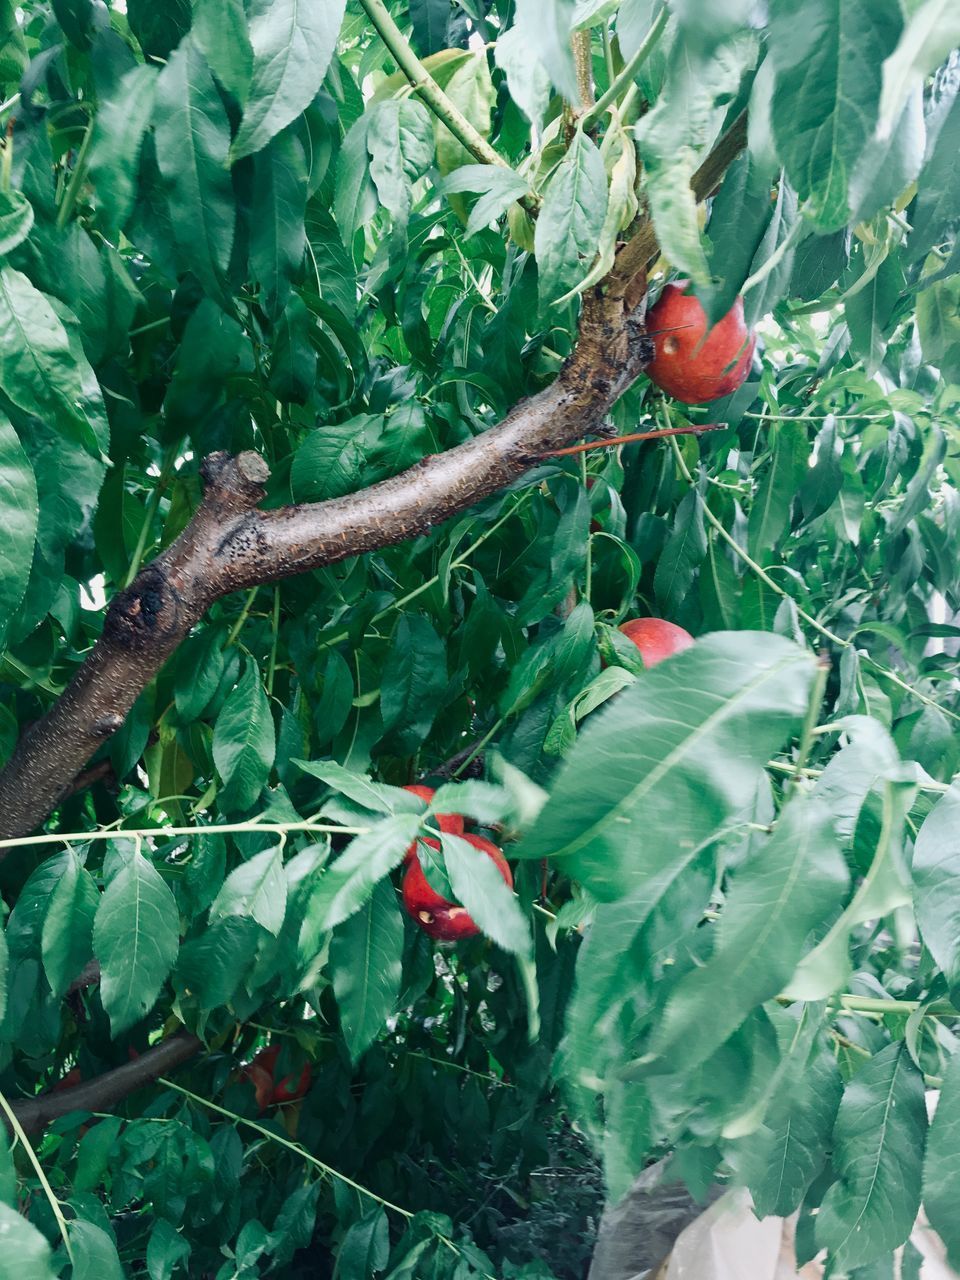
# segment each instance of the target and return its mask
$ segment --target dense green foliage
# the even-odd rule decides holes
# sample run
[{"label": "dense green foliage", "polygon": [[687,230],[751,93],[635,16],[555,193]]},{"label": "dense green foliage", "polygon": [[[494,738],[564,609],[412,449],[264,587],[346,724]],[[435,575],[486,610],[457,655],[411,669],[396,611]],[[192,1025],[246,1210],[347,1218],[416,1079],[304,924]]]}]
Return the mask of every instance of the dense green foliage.
[{"label": "dense green foliage", "polygon": [[[960,701],[955,654],[960,633],[960,238],[960,24],[953,0],[769,0],[768,11],[744,0],[396,0],[401,50],[372,0],[127,0],[125,11],[96,0],[0,1],[0,642],[0,753],[55,702],[100,633],[104,604],[184,529],[200,498],[199,458],[253,448],[271,465],[267,506],[344,496],[475,436],[555,378],[575,342],[581,291],[604,280],[619,245],[649,212],[663,253],[650,285],[682,273],[716,320],[741,292],[759,347],[744,387],[708,409],[672,405],[641,376],[610,414],[620,433],[712,421],[724,430],[545,460],[506,490],[414,540],[216,603],[47,824],[60,843],[19,842],[0,870],[5,902],[0,1088],[8,1103],[50,1089],[73,1069],[93,1079],[185,1024],[207,1051],[97,1120],[75,1112],[0,1158],[1,1277],[203,1276],[582,1277],[600,1204],[596,1159],[614,1199],[657,1156],[699,1193],[716,1180],[747,1184],[760,1214],[800,1212],[800,1257],[828,1248],[832,1275],[879,1275],[924,1205],[960,1267],[960,1056],[953,1055],[960,1008]],[[483,936],[438,948],[399,909],[403,852],[431,819],[404,783],[450,781],[434,811],[465,813],[515,861],[516,894],[449,837],[427,876],[467,905]],[[277,1079],[312,1065],[306,1098],[260,1114],[242,1067],[266,1041],[283,1044]],[[649,612],[704,639],[650,672],[616,624]],[[688,181],[712,145],[746,110],[749,136],[712,199],[698,207]],[[447,97],[426,106],[395,62],[413,49]],[[573,51],[586,53],[602,108],[584,116]],[[451,101],[483,139],[471,152],[441,119]],[[943,1091],[928,1135],[924,1085]],[[101,981],[70,989],[94,957]]]}]

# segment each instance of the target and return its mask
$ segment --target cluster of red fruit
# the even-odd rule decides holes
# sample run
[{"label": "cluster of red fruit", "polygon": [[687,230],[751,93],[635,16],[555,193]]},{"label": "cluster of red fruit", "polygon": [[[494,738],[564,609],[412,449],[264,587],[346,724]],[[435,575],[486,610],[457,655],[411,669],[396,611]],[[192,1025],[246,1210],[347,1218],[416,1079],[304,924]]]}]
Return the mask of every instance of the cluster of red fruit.
[{"label": "cluster of red fruit", "polygon": [[[402,896],[405,910],[424,932],[437,940],[452,941],[477,935],[480,930],[465,908],[446,899],[431,887],[423,870],[417,841],[406,851]],[[665,620],[647,617],[632,619],[619,628],[638,648],[645,666],[649,668],[694,644],[693,637],[682,628]],[[485,837],[465,832],[465,819],[461,814],[436,814],[438,830],[459,837],[492,860],[508,886],[513,887],[512,873],[501,849]],[[422,784],[413,784],[404,788],[429,804],[434,798],[434,790]],[[427,836],[419,842],[439,851],[441,847],[440,840]]]}]

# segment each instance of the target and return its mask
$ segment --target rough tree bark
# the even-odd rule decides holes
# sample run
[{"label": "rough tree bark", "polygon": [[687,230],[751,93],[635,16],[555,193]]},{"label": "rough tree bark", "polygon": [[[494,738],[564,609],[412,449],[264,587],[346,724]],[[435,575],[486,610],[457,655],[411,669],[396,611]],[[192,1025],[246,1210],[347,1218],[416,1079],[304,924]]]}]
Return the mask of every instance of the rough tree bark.
[{"label": "rough tree bark", "polygon": [[[578,345],[553,385],[520,403],[500,424],[444,454],[430,456],[402,474],[344,498],[259,512],[269,470],[256,454],[212,455],[203,462],[204,499],[183,535],[111,601],[101,638],[57,703],[27,731],[0,777],[0,840],[11,840],[33,831],[69,791],[76,776],[100,745],[119,729],[137,697],[215,600],[233,591],[334,563],[345,558],[408,540],[459,513],[518,477],[548,453],[599,429],[609,408],[640,372],[652,350],[642,328],[646,266],[658,250],[653,226],[645,220],[621,251],[611,276],[584,299]],[[746,140],[745,116],[739,117],[693,176],[692,186],[698,200],[710,194]]]}]

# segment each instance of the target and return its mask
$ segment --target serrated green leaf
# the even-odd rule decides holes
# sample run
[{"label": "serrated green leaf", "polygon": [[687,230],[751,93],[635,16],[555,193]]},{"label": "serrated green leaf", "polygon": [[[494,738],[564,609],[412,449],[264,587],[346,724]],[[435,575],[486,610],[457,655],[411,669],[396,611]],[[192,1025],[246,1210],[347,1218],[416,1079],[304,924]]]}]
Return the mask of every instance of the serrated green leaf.
[{"label": "serrated green leaf", "polygon": [[925,819],[916,839],[912,867],[914,904],[917,920],[923,940],[951,984],[960,982],[960,929],[957,924],[960,913],[960,783],[955,782]]},{"label": "serrated green leaf", "polygon": [[243,117],[230,153],[234,161],[261,149],[307,107],[319,91],[334,52],[345,10],[345,0],[255,0],[248,7],[248,26],[253,55],[253,73]]},{"label": "serrated green leaf", "polygon": [[903,25],[897,0],[778,0],[771,6],[770,53],[776,73],[772,110],[772,122],[781,161],[808,214],[824,232],[843,226],[849,215],[848,180],[873,133],[878,121],[883,60],[894,50]]},{"label": "serrated green leaf", "polygon": [[535,249],[538,264],[541,307],[544,308],[578,284],[585,275],[595,254],[607,207],[607,178],[599,151],[589,136],[579,130],[547,187],[536,226]]},{"label": "serrated green leaf", "polygon": [[415,839],[421,820],[417,814],[394,815],[379,822],[369,833],[355,838],[338,858],[324,869],[311,893],[299,944],[301,956],[310,958],[319,948],[322,934],[335,927],[361,908],[371,895],[375,884],[389,874],[402,860],[407,849]]},{"label": "serrated green leaf", "polygon": [[230,127],[226,110],[207,63],[192,40],[187,39],[178,47],[159,75],[154,119],[157,161],[164,183],[171,223],[182,261],[196,274],[210,293],[217,295],[230,262],[235,233],[236,207],[227,160],[230,143]]},{"label": "serrated green leaf", "polygon": [[557,777],[547,806],[517,851],[522,858],[552,857],[604,902],[636,891],[640,877],[653,877],[678,854],[699,847],[729,816],[750,804],[769,754],[791,732],[804,712],[813,673],[813,658],[791,643],[769,634],[715,633],[645,674],[585,730]]},{"label": "serrated green leaf", "polygon": [[227,698],[217,718],[212,747],[214,762],[227,790],[227,799],[232,807],[243,810],[251,807],[268,779],[275,757],[275,733],[269,705],[256,664],[248,659],[240,680]]},{"label": "serrated green leaf", "polygon": [[395,892],[389,880],[383,879],[375,886],[372,895],[362,908],[334,930],[330,948],[330,962],[334,992],[340,1012],[341,1029],[352,1060],[356,1062],[377,1036],[395,1007],[400,992],[403,925]]},{"label": "serrated green leaf", "polygon": [[736,1029],[754,1007],[778,995],[799,962],[812,930],[839,907],[850,878],[833,832],[831,816],[822,804],[797,798],[785,808],[769,841],[757,848],[733,877],[722,911],[713,956],[676,983],[652,1037],[648,1053],[669,1059],[683,1043],[685,1064],[691,1068],[708,1058]]},{"label": "serrated green leaf", "polygon": [[68,1228],[74,1263],[72,1275],[74,1280],[123,1280],[124,1274],[114,1240],[103,1228],[89,1221],[75,1220]]},{"label": "serrated green leaf", "polygon": [[463,905],[481,931],[506,950],[521,956],[529,956],[532,952],[532,937],[529,923],[511,889],[506,885],[497,866],[484,852],[457,836],[443,833],[442,844],[447,873],[455,899]]},{"label": "serrated green leaf", "polygon": [[285,914],[287,893],[284,875],[281,847],[277,846],[255,855],[229,874],[210,909],[210,922],[230,916],[248,916],[274,936],[279,934]]},{"label": "serrated green leaf", "polygon": [[74,851],[68,848],[62,872],[51,895],[43,921],[41,941],[44,970],[52,991],[58,998],[64,995],[69,985],[93,954],[93,929],[95,916],[100,902],[100,894],[92,877],[81,865]]},{"label": "serrated green leaf", "polygon": [[859,1070],[844,1090],[833,1134],[832,1164],[838,1178],[823,1200],[816,1222],[816,1241],[830,1250],[833,1266],[843,1270],[867,1265],[905,1242],[912,1230],[920,1203],[922,1161],[927,1122],[922,1076],[913,1063],[903,1042],[887,1045]]},{"label": "serrated green leaf", "polygon": [[955,1270],[960,1259],[960,1224],[956,1210],[958,1191],[960,1187],[960,1054],[954,1052],[948,1064],[927,1139],[923,1171],[923,1204],[928,1220],[946,1246],[949,1263]]},{"label": "serrated green leaf", "polygon": [[153,1007],[177,957],[179,946],[179,915],[173,894],[153,865],[138,851],[123,856],[122,864],[102,895],[94,922],[93,949],[101,967],[100,995],[115,1037],[141,1019]]}]

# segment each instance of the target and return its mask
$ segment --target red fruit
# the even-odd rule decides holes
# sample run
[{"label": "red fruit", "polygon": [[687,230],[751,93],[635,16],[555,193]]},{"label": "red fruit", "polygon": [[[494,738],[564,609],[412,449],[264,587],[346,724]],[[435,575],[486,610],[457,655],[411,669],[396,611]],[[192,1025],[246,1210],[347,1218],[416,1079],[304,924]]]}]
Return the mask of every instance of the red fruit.
[{"label": "red fruit", "polygon": [[742,385],[750,368],[756,338],[745,326],[742,299],[738,297],[730,311],[708,331],[705,313],[698,299],[685,291],[688,281],[678,281],[665,287],[658,301],[647,314],[647,328],[654,345],[654,358],[645,370],[651,381],[672,397],[689,404],[708,402],[729,394]]},{"label": "red fruit", "polygon": [[274,1073],[281,1046],[276,1043],[258,1052],[251,1063],[243,1069],[243,1075],[253,1081],[258,1108],[262,1111],[272,1104],[284,1103],[298,1100],[304,1096],[310,1087],[311,1079],[310,1063],[305,1063],[297,1083],[293,1085],[293,1075],[287,1075],[278,1082],[274,1081]]},{"label": "red fruit", "polygon": [[[479,929],[465,908],[445,899],[432,888],[426,878],[417,855],[410,862],[403,881],[402,892],[404,908],[424,932],[435,939],[447,941],[470,937],[480,933]],[[478,835],[468,834],[461,837],[492,860],[496,865],[508,887],[512,888],[513,880],[510,868],[501,850],[490,841]],[[439,841],[429,838],[425,842],[434,849],[440,849]]]},{"label": "red fruit", "polygon": [[629,620],[621,625],[619,630],[631,640],[639,649],[644,665],[649,668],[694,644],[694,639],[686,630],[666,620],[650,617]]},{"label": "red fruit", "polygon": [[[457,814],[436,814],[435,818],[440,831],[450,834],[463,836],[464,830],[464,817]],[[434,789],[420,784],[412,784],[402,788],[417,796],[429,804],[435,795]],[[408,863],[414,856],[416,849],[416,841],[407,850],[404,859]]]}]

